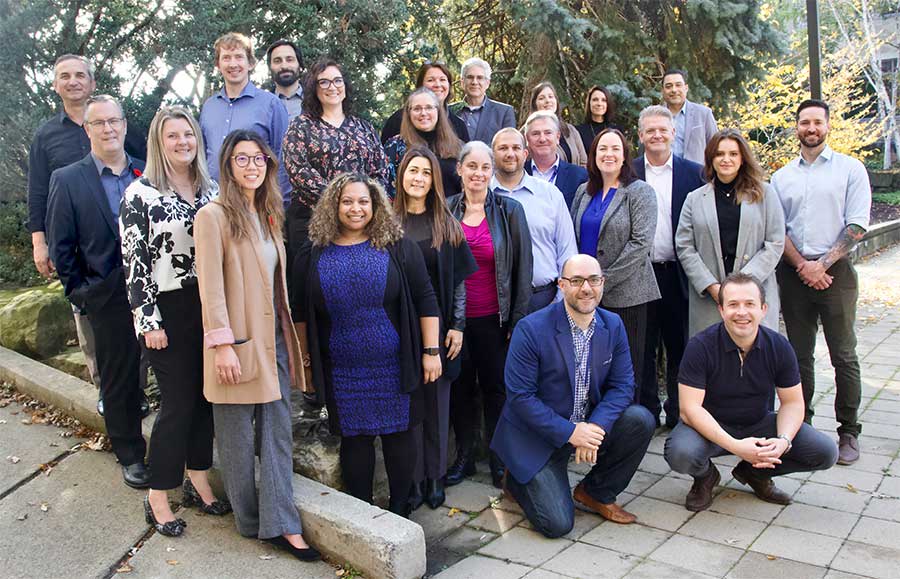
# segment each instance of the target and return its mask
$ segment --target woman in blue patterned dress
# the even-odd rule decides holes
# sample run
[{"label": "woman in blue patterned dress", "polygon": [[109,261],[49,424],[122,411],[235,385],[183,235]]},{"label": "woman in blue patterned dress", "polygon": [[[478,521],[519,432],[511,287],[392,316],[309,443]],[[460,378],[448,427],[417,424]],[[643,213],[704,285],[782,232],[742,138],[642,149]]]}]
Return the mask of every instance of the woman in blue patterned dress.
[{"label": "woman in blue patterned dress", "polygon": [[294,269],[293,311],[302,341],[307,336],[314,383],[321,399],[327,404],[332,433],[341,436],[340,460],[344,487],[350,494],[369,503],[373,502],[374,438],[380,435],[390,490],[389,510],[405,517],[409,511],[408,501],[416,458],[413,429],[423,418],[422,385],[436,380],[442,375],[439,342],[439,310],[420,248],[404,236],[380,184],[363,174],[341,174],[326,188],[313,213],[309,228],[310,244],[300,250]]}]

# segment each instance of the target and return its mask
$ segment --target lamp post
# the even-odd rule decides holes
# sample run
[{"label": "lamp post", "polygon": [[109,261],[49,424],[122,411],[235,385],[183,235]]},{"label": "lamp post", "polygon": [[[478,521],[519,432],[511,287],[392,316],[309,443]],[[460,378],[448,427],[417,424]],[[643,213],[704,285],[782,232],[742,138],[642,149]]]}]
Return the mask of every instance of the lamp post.
[{"label": "lamp post", "polygon": [[822,99],[821,82],[821,68],[820,51],[819,24],[817,0],[806,0],[807,12],[807,20],[808,42],[809,66],[810,96],[814,99]]}]

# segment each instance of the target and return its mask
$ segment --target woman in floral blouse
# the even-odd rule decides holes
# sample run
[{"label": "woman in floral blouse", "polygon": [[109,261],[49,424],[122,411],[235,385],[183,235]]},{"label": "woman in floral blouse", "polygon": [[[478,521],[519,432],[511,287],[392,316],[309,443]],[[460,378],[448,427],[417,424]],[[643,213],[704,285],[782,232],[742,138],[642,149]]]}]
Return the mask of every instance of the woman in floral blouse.
[{"label": "woman in floral blouse", "polygon": [[329,182],[337,175],[346,172],[361,173],[374,179],[384,186],[388,184],[387,162],[379,137],[370,123],[352,114],[352,88],[338,63],[329,59],[322,59],[313,64],[305,78],[303,94],[303,113],[291,121],[283,142],[283,161],[292,185],[292,202],[287,212],[287,224],[289,263],[296,251],[307,239],[308,222],[312,211]]},{"label": "woman in floral blouse", "polygon": [[152,432],[149,449],[151,474],[149,495],[144,499],[145,518],[163,535],[180,536],[187,523],[173,515],[166,492],[183,484],[185,506],[197,506],[208,514],[223,515],[230,511],[229,502],[216,500],[206,476],[212,461],[213,424],[211,407],[203,395],[203,331],[195,261],[193,222],[197,211],[217,195],[218,187],[209,177],[199,125],[187,110],[179,106],[160,110],[151,123],[148,144],[148,157],[144,175],[126,189],[119,214],[123,259],[127,272],[127,288],[137,333],[144,353],[157,376],[161,397],[161,407]]}]

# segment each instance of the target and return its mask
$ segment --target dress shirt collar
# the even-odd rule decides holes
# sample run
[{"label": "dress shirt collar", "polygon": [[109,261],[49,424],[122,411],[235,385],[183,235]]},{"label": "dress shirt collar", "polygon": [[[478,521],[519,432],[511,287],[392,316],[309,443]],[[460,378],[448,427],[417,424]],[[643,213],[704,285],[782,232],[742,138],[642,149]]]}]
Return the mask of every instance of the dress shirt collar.
[{"label": "dress shirt collar", "polygon": [[467,109],[470,111],[478,111],[484,108],[489,98],[485,95],[482,101],[479,105],[470,105],[468,101],[463,97],[463,108]]},{"label": "dress shirt collar", "polygon": [[560,163],[560,158],[558,153],[555,161],[547,171],[541,171],[536,164],[532,158],[531,161],[532,173],[538,173],[542,175],[547,175],[551,177],[555,176],[557,174]]},{"label": "dress shirt collar", "polygon": [[832,158],[833,154],[833,150],[827,143],[823,149],[812,164],[808,163],[800,154],[798,157],[798,163],[801,165],[811,165],[819,162],[819,159],[822,159],[822,162],[827,162]]},{"label": "dress shirt collar", "polygon": [[232,100],[227,94],[224,85],[216,96],[221,99],[227,101],[235,101],[245,97],[253,98],[260,89],[257,88],[253,82],[248,80],[247,84],[244,87],[239,95]]},{"label": "dress shirt collar", "polygon": [[64,108],[61,108],[57,116],[58,121],[61,125],[65,125],[66,122],[80,128],[84,126],[76,123],[69,117]]},{"label": "dress shirt collar", "polygon": [[511,189],[509,189],[502,185],[497,179],[496,175],[492,176],[490,184],[490,189],[504,194],[514,194],[522,191],[530,193],[533,195],[535,194],[535,188],[532,183],[535,178],[523,171],[522,177],[518,184]]},{"label": "dress shirt collar", "polygon": [[674,156],[671,152],[667,160],[663,165],[659,166],[655,166],[650,163],[646,155],[644,156],[645,172],[651,172],[659,174],[667,170],[672,170],[673,166],[673,156]]},{"label": "dress shirt collar", "polygon": [[573,319],[564,305],[564,309],[566,316],[570,329],[574,334],[577,332],[581,334],[587,334],[592,333],[596,326],[597,322],[597,315],[596,310],[587,329],[582,330]]},{"label": "dress shirt collar", "polygon": [[102,175],[104,169],[109,169],[110,172],[117,177],[120,177],[128,171],[133,171],[133,161],[130,156],[126,153],[126,166],[122,173],[117,175],[99,158],[92,152],[90,154],[99,175]]}]

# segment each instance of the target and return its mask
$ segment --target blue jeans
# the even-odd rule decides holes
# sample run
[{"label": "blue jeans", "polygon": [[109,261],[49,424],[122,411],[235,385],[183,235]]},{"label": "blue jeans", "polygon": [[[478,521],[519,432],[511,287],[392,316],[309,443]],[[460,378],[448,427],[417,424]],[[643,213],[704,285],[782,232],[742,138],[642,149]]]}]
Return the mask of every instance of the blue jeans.
[{"label": "blue jeans", "polygon": [[[604,440],[598,453],[597,462],[581,483],[588,494],[600,503],[607,504],[615,502],[617,495],[627,487],[646,451],[655,428],[655,418],[644,406],[632,405],[624,411]],[[568,477],[567,466],[574,447],[567,443],[554,452],[544,467],[528,483],[520,484],[511,476],[507,476],[507,487],[522,508],[527,518],[537,531],[550,538],[556,538],[567,534],[574,526],[574,503]]]}]

